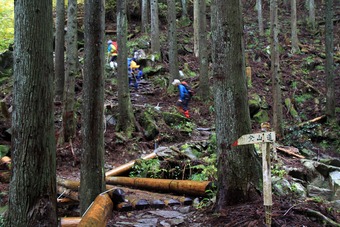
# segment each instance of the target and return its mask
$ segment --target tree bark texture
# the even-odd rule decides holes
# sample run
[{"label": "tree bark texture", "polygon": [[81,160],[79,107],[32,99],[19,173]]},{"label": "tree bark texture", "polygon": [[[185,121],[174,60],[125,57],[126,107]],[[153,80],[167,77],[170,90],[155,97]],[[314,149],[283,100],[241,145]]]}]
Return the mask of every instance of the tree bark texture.
[{"label": "tree bark texture", "polygon": [[75,78],[78,72],[78,54],[77,31],[78,28],[77,23],[77,0],[68,0],[68,12],[67,14],[68,18],[67,23],[66,44],[66,62],[65,87],[63,101],[64,106],[63,113],[63,125],[64,141],[68,142],[74,138],[76,130],[75,113],[74,107],[75,101]]},{"label": "tree bark texture", "polygon": [[200,6],[199,27],[200,33],[199,44],[200,48],[199,48],[200,70],[200,87],[199,85],[200,98],[203,100],[209,100],[210,96],[210,87],[209,80],[208,63],[207,42],[206,13],[206,4],[205,0],[197,0],[200,2]]},{"label": "tree bark texture", "polygon": [[291,0],[291,37],[292,53],[297,53],[299,50],[298,41],[298,37],[297,32],[298,34],[297,27],[297,11],[296,0]]},{"label": "tree bark texture", "polygon": [[142,28],[142,32],[146,34],[148,33],[149,29],[149,0],[142,0],[142,11],[141,16]]},{"label": "tree bark texture", "polygon": [[56,95],[56,100],[61,101],[63,96],[64,87],[65,69],[64,49],[65,47],[65,30],[64,32],[65,26],[65,1],[63,0],[57,0],[56,5],[56,22],[55,26],[56,28],[55,49],[55,75]]},{"label": "tree bark texture", "polygon": [[167,12],[168,33],[168,43],[169,63],[169,67],[171,83],[174,79],[178,79],[179,77],[178,55],[177,40],[176,16],[176,11],[175,0],[167,0],[168,7]]},{"label": "tree bark texture", "polygon": [[85,48],[84,71],[84,89],[83,97],[84,101],[83,108],[83,126],[82,131],[83,151],[81,159],[81,174],[80,197],[81,213],[83,214],[89,206],[100,193],[104,191],[105,187],[104,158],[104,66],[105,62],[104,45],[105,41],[104,32],[105,16],[104,14],[105,0],[86,0],[85,3]]},{"label": "tree bark texture", "polygon": [[159,36],[160,38],[159,24],[158,5],[158,0],[150,0],[151,16],[151,50],[153,54],[160,54],[160,43]]},{"label": "tree bark texture", "polygon": [[325,30],[326,62],[326,67],[325,65],[326,73],[326,115],[332,118],[335,116],[335,90],[334,77],[335,79],[334,70],[334,45],[333,22],[332,20],[333,16],[333,0],[326,0],[326,23]]},{"label": "tree bark texture", "polygon": [[245,202],[250,200],[254,187],[258,186],[261,173],[258,160],[252,146],[231,147],[231,144],[241,136],[250,133],[251,128],[247,94],[247,89],[245,71],[244,49],[242,17],[242,12],[239,0],[230,0],[224,1],[214,0],[212,3],[212,49],[213,69],[214,95],[216,119],[217,150],[218,170],[218,188],[216,205],[215,209],[220,210],[225,208],[229,205]]},{"label": "tree bark texture", "polygon": [[26,1],[16,0],[14,12],[15,16],[14,71],[12,126],[12,179],[10,185],[8,221],[6,226],[16,227],[21,226],[57,226],[56,195],[56,149],[55,142],[53,97],[54,99],[53,86],[54,69],[53,62],[53,33],[52,0],[43,1],[37,0]]},{"label": "tree bark texture", "polygon": [[264,35],[263,20],[262,4],[262,0],[257,0],[257,5],[256,3],[258,14],[258,20],[259,32],[260,36],[263,36]]},{"label": "tree bark texture", "polygon": [[129,134],[133,131],[134,123],[134,116],[131,101],[129,89],[127,70],[127,45],[126,47],[127,39],[127,23],[126,4],[126,0],[117,0],[117,31],[118,29],[117,35],[119,51],[119,54],[117,58],[117,62],[119,66],[117,71],[118,75],[118,105],[119,111],[118,124],[117,128]]},{"label": "tree bark texture", "polygon": [[271,65],[272,81],[273,103],[273,119],[272,119],[274,131],[276,131],[278,137],[283,137],[283,121],[282,106],[282,102],[281,87],[282,81],[279,70],[279,52],[278,29],[278,11],[277,0],[270,0],[270,11],[271,33]]},{"label": "tree bark texture", "polygon": [[195,57],[199,57],[199,24],[199,11],[200,13],[199,4],[200,0],[194,0],[194,19],[193,23],[194,35],[194,51]]}]

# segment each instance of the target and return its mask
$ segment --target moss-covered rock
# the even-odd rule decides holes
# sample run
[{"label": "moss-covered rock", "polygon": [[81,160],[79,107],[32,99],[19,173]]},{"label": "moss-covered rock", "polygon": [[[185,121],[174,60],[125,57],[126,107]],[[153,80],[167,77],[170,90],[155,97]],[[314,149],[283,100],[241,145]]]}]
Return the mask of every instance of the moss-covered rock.
[{"label": "moss-covered rock", "polygon": [[256,113],[253,117],[254,120],[259,123],[268,122],[270,120],[269,117],[268,112],[265,110],[260,110],[260,111]]},{"label": "moss-covered rock", "polygon": [[144,129],[144,135],[147,140],[153,140],[159,133],[158,127],[155,121],[155,119],[153,115],[150,111],[144,111],[140,120],[140,123],[141,125]]}]

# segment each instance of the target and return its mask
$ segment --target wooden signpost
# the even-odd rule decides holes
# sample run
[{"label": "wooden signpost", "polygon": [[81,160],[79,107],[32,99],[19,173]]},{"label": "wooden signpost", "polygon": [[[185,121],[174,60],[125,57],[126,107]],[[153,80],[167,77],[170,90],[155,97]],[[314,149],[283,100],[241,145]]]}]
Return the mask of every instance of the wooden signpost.
[{"label": "wooden signpost", "polygon": [[236,141],[231,145],[234,146],[252,144],[261,143],[262,155],[262,160],[263,182],[263,196],[265,209],[266,223],[267,226],[271,226],[271,221],[272,199],[272,194],[271,175],[271,171],[270,148],[270,143],[274,143],[276,138],[275,132],[264,132],[260,133],[248,134],[242,136]]}]

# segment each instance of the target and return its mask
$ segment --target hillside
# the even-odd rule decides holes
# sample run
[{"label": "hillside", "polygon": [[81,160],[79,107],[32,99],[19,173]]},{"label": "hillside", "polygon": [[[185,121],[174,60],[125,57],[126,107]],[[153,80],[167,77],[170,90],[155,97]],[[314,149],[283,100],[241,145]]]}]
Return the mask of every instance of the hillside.
[{"label": "hillside", "polygon": [[[282,86],[283,100],[289,98],[297,111],[298,116],[292,116],[288,108],[284,105],[285,137],[277,143],[282,145],[297,148],[300,152],[307,150],[315,153],[320,157],[329,156],[339,159],[340,155],[339,129],[340,123],[340,100],[337,98],[337,110],[336,123],[328,124],[325,117],[313,124],[307,124],[301,127],[294,126],[324,115],[326,90],[325,85],[325,63],[323,13],[323,7],[318,7],[317,16],[319,27],[313,31],[307,28],[304,19],[308,13],[304,7],[303,2],[299,2],[298,11],[298,23],[301,52],[297,54],[290,54],[290,18],[289,8],[280,6],[279,15],[281,24],[279,37],[281,46],[280,61],[280,68],[283,82]],[[115,117],[117,113],[117,86],[115,75],[108,67],[107,72],[105,99],[106,113],[105,152],[105,169],[108,170],[131,161],[151,152],[158,146],[170,147],[186,143],[192,143],[209,140],[213,133],[214,123],[213,95],[208,103],[201,101],[194,96],[190,104],[191,116],[190,120],[180,124],[181,129],[174,129],[165,124],[160,117],[162,112],[176,113],[175,104],[177,100],[177,93],[169,93],[166,86],[169,82],[168,77],[167,45],[162,43],[162,56],[166,57],[159,63],[164,69],[161,73],[145,76],[140,84],[138,92],[131,88],[131,98],[138,123],[143,117],[143,113],[160,106],[160,114],[156,110],[155,118],[158,125],[159,133],[155,138],[147,139],[141,130],[137,129],[132,139],[125,138],[115,131]],[[270,42],[268,36],[259,37],[257,29],[257,15],[254,9],[256,1],[246,1],[244,5],[244,29],[247,59],[247,66],[251,66],[252,74],[252,80],[248,94],[249,100],[259,96],[261,100],[260,110],[267,111],[270,120],[272,103],[271,90],[270,55],[265,51]],[[218,215],[213,212],[211,203],[201,209],[193,209],[183,214],[185,221],[177,226],[263,226],[264,212],[262,199],[258,199],[250,203],[234,206]],[[294,196],[280,196],[274,195],[273,216],[273,226],[321,226],[320,218],[310,217],[306,209],[314,210],[339,223],[340,219],[340,212],[331,205],[310,199],[301,199]],[[79,120],[78,127],[77,138],[70,144],[59,145],[57,152],[57,170],[58,176],[79,181],[80,176],[81,124]],[[184,71],[186,80],[197,90],[199,83],[199,64],[197,59],[193,56],[192,25],[178,28],[179,44],[179,61],[180,69]],[[149,209],[126,212],[120,212],[114,211],[114,215],[107,226],[162,226],[148,223],[136,225],[137,220],[157,217],[147,212],[154,210]],[[335,11],[334,33],[335,55],[335,78],[336,97],[340,97],[340,46],[340,8],[338,4]],[[130,54],[136,49],[142,49],[148,54],[148,48],[141,44],[146,43],[145,37],[138,32],[140,24],[139,20],[130,20],[129,25],[129,35]],[[286,154],[278,153],[280,161],[290,167],[300,167],[300,160]],[[1,128],[1,144],[10,144],[10,139],[5,131],[10,127],[2,121]],[[60,210],[64,216],[76,216],[78,211],[77,207],[69,206]],[[1,206],[6,205],[8,184],[0,183],[1,195]],[[269,5],[264,3],[264,18],[265,30],[269,29]],[[82,77],[77,79],[77,100],[81,100],[82,90]],[[259,131],[260,123],[252,115],[252,127],[254,132]],[[60,118],[60,104],[56,103],[56,119]],[[164,20],[162,26],[162,38],[166,37],[166,25]],[[113,21],[107,21],[107,29],[115,28]],[[183,124],[191,129],[190,133],[183,133]],[[204,133],[196,128],[210,128],[209,133]],[[114,39],[114,34],[109,33],[106,39]],[[162,217],[159,221],[169,222],[169,218]],[[60,121],[56,121],[56,128],[60,128]],[[174,207],[165,210],[177,210],[182,209]],[[214,80],[211,76],[211,86]],[[82,115],[79,110],[79,119]],[[320,0],[315,2],[320,5]]]}]

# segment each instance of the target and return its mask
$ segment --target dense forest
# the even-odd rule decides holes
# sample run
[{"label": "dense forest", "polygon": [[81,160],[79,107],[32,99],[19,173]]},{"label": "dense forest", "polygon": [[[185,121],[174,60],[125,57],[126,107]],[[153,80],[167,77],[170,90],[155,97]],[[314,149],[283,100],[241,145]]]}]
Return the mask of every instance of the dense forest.
[{"label": "dense forest", "polygon": [[[0,132],[0,226],[70,226],[74,225],[141,226],[339,226],[340,132],[340,78],[340,5],[338,0],[276,1],[204,1],[156,1],[93,1],[59,0],[42,2],[34,0],[30,2],[17,1],[14,10],[14,38],[12,29],[0,29],[6,44],[0,56],[0,77],[2,94]],[[185,115],[183,110],[177,86],[172,84],[175,79],[187,82],[194,92]],[[109,40],[118,43],[118,54],[113,68],[110,62],[111,56],[107,49]],[[131,63],[128,59],[133,59],[143,76],[139,79],[132,73]],[[233,146],[243,135],[253,145]],[[0,10],[6,19],[13,17],[5,10]],[[260,136],[259,143],[251,142],[253,136]]]}]

